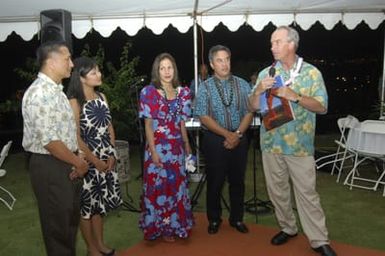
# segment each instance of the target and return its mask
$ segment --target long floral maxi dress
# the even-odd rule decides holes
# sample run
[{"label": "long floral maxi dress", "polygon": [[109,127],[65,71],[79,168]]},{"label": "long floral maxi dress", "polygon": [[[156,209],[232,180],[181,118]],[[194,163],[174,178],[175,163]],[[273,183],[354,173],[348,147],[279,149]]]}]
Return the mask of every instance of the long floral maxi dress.
[{"label": "long floral maxi dress", "polygon": [[139,226],[143,231],[145,240],[153,240],[161,236],[176,236],[182,238],[187,238],[193,225],[193,219],[190,199],[188,191],[186,170],[185,167],[185,158],[184,145],[181,132],[181,121],[187,119],[191,113],[191,95],[189,89],[178,87],[176,99],[168,100],[161,95],[152,84],[143,88],[140,95],[140,103],[139,116],[142,118],[150,118],[152,119],[155,148],[160,157],[163,167],[156,167],[152,160],[148,144],[146,143],[144,158],[143,189],[142,202],[142,210],[139,222]]},{"label": "long floral maxi dress", "polygon": [[[87,219],[96,214],[104,215],[109,211],[118,207],[122,204],[122,201],[118,176],[115,170],[110,170],[106,172],[100,172],[92,165],[90,165],[89,169],[83,180],[83,184],[81,196],[81,216]],[[108,127],[111,122],[111,115],[107,104],[104,100],[101,95],[96,99],[87,101],[84,105],[80,117],[80,132],[82,138],[89,148],[99,159],[106,160],[111,156],[115,156],[115,150],[111,143]]]}]

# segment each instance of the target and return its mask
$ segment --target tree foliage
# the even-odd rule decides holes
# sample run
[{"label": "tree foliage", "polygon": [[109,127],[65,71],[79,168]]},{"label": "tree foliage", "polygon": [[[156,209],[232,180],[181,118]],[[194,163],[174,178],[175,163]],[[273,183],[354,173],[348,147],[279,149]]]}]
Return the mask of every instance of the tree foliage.
[{"label": "tree foliage", "polygon": [[[100,45],[94,57],[98,63],[104,76],[101,91],[106,95],[112,115],[114,128],[118,139],[123,139],[132,142],[138,142],[139,136],[138,103],[138,98],[144,76],[137,75],[135,70],[139,61],[139,57],[135,57],[130,60],[129,54],[132,46],[131,43],[127,42],[123,49],[120,57],[118,66],[114,66],[112,62],[105,61],[105,51]],[[92,55],[88,46],[86,46],[81,55],[92,56]]]},{"label": "tree foliage", "polygon": [[[100,45],[94,54],[87,43],[80,55],[95,58],[103,75],[103,83],[100,89],[106,96],[112,115],[114,127],[117,139],[127,140],[134,143],[139,141],[138,96],[142,86],[142,82],[145,77],[137,75],[135,70],[139,62],[139,57],[130,58],[129,54],[132,47],[131,43],[127,42],[123,48],[119,61],[119,64],[115,66],[111,61],[107,61],[105,55],[105,49]],[[28,57],[24,67],[14,69],[18,76],[29,84],[33,82],[38,72],[38,65],[34,59]],[[7,101],[0,104],[0,112],[7,112],[14,109],[13,101]]]}]

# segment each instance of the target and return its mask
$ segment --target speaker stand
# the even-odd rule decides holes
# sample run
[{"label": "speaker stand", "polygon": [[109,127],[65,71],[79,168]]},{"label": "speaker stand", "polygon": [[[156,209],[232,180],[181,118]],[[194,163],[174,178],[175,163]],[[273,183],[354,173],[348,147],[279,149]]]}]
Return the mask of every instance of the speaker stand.
[{"label": "speaker stand", "polygon": [[270,200],[263,201],[257,197],[256,179],[256,175],[257,167],[256,160],[257,146],[258,142],[256,138],[257,134],[256,133],[257,128],[256,127],[252,127],[251,139],[253,148],[253,197],[249,199],[244,202],[245,208],[245,210],[255,215],[255,222],[258,223],[258,215],[271,214],[274,208]]},{"label": "speaker stand", "polygon": [[123,200],[123,202],[121,206],[122,208],[122,210],[133,212],[140,213],[141,211],[133,205],[134,201],[133,198],[129,195],[128,190],[128,182],[125,182],[125,188],[126,192],[127,200]]}]

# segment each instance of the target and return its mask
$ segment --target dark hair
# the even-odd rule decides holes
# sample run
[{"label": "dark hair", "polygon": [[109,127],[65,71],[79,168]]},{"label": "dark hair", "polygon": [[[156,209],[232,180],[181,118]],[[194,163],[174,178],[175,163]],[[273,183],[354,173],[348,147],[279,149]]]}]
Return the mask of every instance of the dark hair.
[{"label": "dark hair", "polygon": [[160,53],[155,59],[152,66],[152,70],[151,77],[152,75],[151,82],[156,88],[160,88],[161,86],[160,75],[159,70],[160,66],[160,62],[165,59],[169,59],[171,62],[173,66],[174,70],[174,75],[172,80],[172,84],[174,88],[178,87],[180,85],[178,75],[178,71],[175,60],[170,53]]},{"label": "dark hair", "polygon": [[52,52],[60,53],[60,48],[65,47],[68,49],[70,49],[65,41],[47,41],[39,46],[39,47],[36,51],[37,63],[40,69],[44,66],[45,62],[50,56]]},{"label": "dark hair", "polygon": [[70,99],[76,99],[80,107],[82,107],[86,101],[81,81],[81,77],[85,78],[88,73],[93,69],[98,66],[97,62],[93,59],[88,57],[79,57],[73,61],[74,65],[70,79],[67,91],[67,97]]},{"label": "dark hair", "polygon": [[226,51],[228,54],[230,58],[231,56],[231,52],[229,48],[225,46],[221,45],[216,45],[210,48],[208,56],[210,64],[212,62],[215,54],[219,51]]}]

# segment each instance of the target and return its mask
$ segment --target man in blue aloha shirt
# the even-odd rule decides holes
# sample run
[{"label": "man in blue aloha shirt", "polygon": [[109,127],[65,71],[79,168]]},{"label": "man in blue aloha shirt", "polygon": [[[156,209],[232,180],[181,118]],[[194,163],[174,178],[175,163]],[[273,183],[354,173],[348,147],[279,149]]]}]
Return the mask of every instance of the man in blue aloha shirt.
[{"label": "man in blue aloha shirt", "polygon": [[244,205],[244,194],[245,186],[244,181],[247,162],[248,142],[247,138],[243,135],[248,128],[252,120],[252,113],[249,112],[248,101],[248,95],[251,89],[248,83],[243,79],[231,74],[231,52],[227,47],[220,45],[216,45],[211,48],[209,52],[209,57],[210,65],[214,72],[213,76],[200,84],[196,100],[196,106],[193,115],[198,116],[203,126],[203,135],[202,150],[205,157],[205,167],[207,182],[207,199],[206,203],[208,222],[208,234],[217,234],[221,223],[221,193],[225,180],[229,182],[230,206],[229,224],[241,233],[247,233],[249,228],[243,223]]}]

